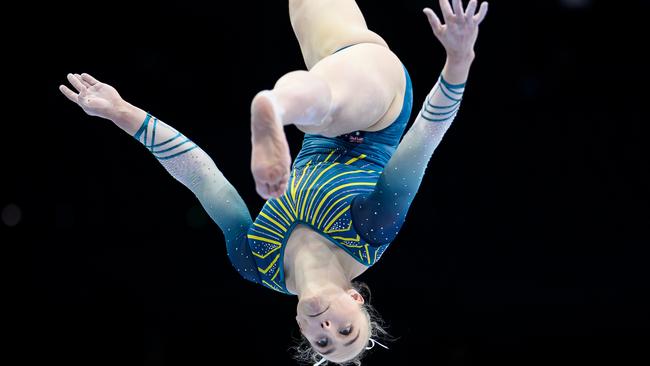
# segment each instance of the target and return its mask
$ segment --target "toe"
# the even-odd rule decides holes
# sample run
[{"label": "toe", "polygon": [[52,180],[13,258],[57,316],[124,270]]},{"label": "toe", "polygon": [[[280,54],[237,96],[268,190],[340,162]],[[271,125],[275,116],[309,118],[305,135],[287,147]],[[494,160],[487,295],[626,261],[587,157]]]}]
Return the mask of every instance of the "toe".
[{"label": "toe", "polygon": [[266,194],[266,197],[264,198],[268,199],[272,198],[273,188],[273,186],[272,185],[268,183],[264,183],[265,190]]},{"label": "toe", "polygon": [[283,179],[279,186],[280,195],[284,194],[286,192],[288,184],[288,179]]},{"label": "toe", "polygon": [[271,186],[270,193],[274,198],[276,198],[280,197],[281,193],[280,192],[280,186],[281,185],[275,184]]},{"label": "toe", "polygon": [[278,187],[278,195],[280,196],[284,194],[286,190],[287,185],[285,184],[287,183],[280,183]]},{"label": "toe", "polygon": [[256,190],[259,195],[264,199],[268,199],[269,193],[269,191],[266,184],[256,182]]}]

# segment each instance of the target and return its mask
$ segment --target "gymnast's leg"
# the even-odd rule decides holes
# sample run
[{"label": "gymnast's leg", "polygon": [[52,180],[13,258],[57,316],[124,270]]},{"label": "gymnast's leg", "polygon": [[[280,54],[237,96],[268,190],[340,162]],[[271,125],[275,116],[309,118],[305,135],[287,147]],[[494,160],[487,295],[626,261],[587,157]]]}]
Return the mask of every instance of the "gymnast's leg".
[{"label": "gymnast's leg", "polygon": [[251,169],[255,179],[257,191],[264,198],[277,197],[284,193],[292,160],[282,126],[293,124],[303,132],[332,137],[360,130],[375,131],[387,127],[397,116],[401,110],[406,83],[402,63],[389,49],[381,37],[368,30],[359,9],[353,0],[289,0],[291,20],[309,71],[296,71],[288,73],[278,80],[273,89],[260,92],[253,100],[251,109],[252,151]]}]

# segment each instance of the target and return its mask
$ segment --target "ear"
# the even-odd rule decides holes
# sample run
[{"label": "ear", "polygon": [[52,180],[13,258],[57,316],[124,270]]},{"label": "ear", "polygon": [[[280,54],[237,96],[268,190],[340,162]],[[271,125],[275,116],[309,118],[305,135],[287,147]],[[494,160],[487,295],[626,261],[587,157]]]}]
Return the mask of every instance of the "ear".
[{"label": "ear", "polygon": [[365,303],[365,299],[363,297],[359,292],[354,289],[351,289],[347,291],[348,295],[350,295],[354,301],[361,305]]}]

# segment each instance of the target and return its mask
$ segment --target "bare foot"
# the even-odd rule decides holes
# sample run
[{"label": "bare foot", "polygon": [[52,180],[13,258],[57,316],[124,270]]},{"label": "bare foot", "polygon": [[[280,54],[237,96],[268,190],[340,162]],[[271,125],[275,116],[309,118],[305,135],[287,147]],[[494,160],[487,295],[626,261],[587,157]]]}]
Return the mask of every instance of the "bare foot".
[{"label": "bare foot", "polygon": [[280,197],[286,190],[290,172],[291,160],[290,152],[283,126],[269,91],[263,91],[256,95],[252,102],[251,113],[252,153],[251,170],[255,180],[257,193],[265,199]]}]

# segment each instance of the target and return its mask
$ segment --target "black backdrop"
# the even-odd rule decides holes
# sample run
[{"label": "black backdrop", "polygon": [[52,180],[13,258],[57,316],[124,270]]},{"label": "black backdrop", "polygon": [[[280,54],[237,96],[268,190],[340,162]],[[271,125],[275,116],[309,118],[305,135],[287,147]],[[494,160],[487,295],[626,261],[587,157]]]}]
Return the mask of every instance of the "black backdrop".
[{"label": "black backdrop", "polygon": [[[18,324],[14,338],[23,361],[54,361],[77,365],[135,365],[292,364],[287,349],[298,332],[294,322],[295,300],[240,280],[226,258],[222,234],[205,214],[192,194],[171,178],[145,149],[109,122],[86,116],[56,90],[68,72],[87,72],[116,87],[125,99],[151,112],[184,133],[209,153],[247,202],[253,215],[262,207],[248,168],[250,156],[249,105],[256,92],[269,87],[286,71],[305,68],[290,26],[286,1],[204,2],[187,0],[173,4],[115,3],[64,3],[23,9],[23,27],[6,31],[19,67],[7,71],[17,90],[5,109],[12,111],[5,146],[1,207],[5,210],[2,238],[4,248],[19,249],[20,257],[5,256],[10,272],[7,278],[16,294],[18,312],[9,314]],[[389,351],[374,349],[365,361],[370,365],[416,364],[449,365],[520,364],[584,364],[603,360],[614,363],[646,361],[649,295],[648,170],[646,66],[648,2],[614,2],[582,0],[494,1],[482,29],[462,111],[431,161],[427,175],[402,231],[383,260],[360,278],[373,289],[372,301],[398,338]],[[442,67],[445,57],[420,10],[427,5],[438,9],[436,1],[358,1],[371,27],[386,39],[411,72],[414,82],[416,112]],[[290,127],[287,131],[293,155],[299,148],[302,134]],[[18,206],[22,215],[15,226],[6,225],[15,216],[8,207]]]}]

